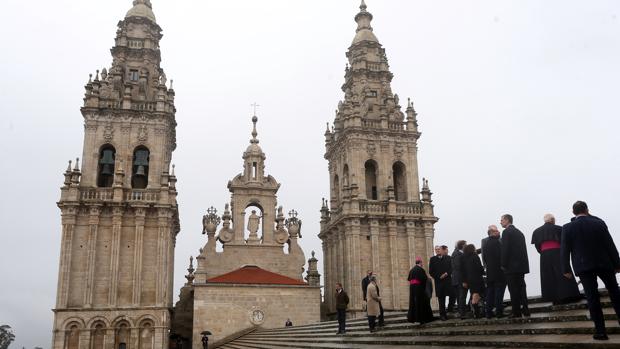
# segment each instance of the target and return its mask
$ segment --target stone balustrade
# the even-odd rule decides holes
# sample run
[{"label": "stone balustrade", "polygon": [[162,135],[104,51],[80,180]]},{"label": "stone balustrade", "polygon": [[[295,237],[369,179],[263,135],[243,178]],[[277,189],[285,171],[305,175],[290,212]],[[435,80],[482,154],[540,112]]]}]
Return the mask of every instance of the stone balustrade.
[{"label": "stone balustrade", "polygon": [[[115,200],[114,191],[112,188],[91,188],[89,189],[84,189],[80,191],[80,200],[86,202],[110,202]],[[153,203],[158,201],[160,197],[159,191],[147,190],[143,190],[123,189],[123,200],[131,202],[136,202]]]}]

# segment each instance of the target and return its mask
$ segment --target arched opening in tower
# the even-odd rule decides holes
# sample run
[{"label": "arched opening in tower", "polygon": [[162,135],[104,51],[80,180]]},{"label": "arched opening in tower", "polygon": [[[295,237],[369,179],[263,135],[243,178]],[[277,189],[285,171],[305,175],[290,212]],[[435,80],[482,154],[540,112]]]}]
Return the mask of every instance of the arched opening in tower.
[{"label": "arched opening in tower", "polygon": [[396,201],[407,201],[407,196],[406,173],[406,167],[402,162],[398,161],[393,164],[393,180],[394,192]]},{"label": "arched opening in tower", "polygon": [[378,166],[374,160],[368,160],[365,164],[365,176],[366,196],[368,200],[377,200],[379,199],[377,187],[377,170]]},{"label": "arched opening in tower", "polygon": [[114,147],[110,144],[106,144],[101,147],[99,154],[98,162],[97,179],[97,187],[112,187],[114,178],[115,168],[115,163],[116,151]]}]

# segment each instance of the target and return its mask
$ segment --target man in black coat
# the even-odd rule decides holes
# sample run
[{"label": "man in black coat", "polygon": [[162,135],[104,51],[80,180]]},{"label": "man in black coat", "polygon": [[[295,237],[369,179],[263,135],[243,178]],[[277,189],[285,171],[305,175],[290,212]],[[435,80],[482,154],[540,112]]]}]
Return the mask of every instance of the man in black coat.
[{"label": "man in black coat", "polygon": [[574,272],[581,280],[587,300],[591,318],[595,325],[595,333],[593,338],[597,340],[607,340],[606,328],[598,291],[597,277],[601,279],[607,289],[617,317],[620,319],[620,292],[616,278],[616,273],[620,273],[620,259],[618,251],[604,221],[598,218],[589,215],[588,207],[585,202],[577,201],[573,206],[573,212],[576,217],[572,222],[563,226],[561,248],[562,269],[566,278],[573,278],[570,262],[571,258]]},{"label": "man in black coat", "polygon": [[482,248],[482,257],[483,263],[486,269],[487,280],[486,299],[486,307],[485,312],[487,318],[492,318],[494,315],[499,318],[503,317],[503,302],[506,285],[506,281],[504,273],[501,268],[501,246],[500,233],[496,225],[492,225],[488,227],[488,235]]},{"label": "man in black coat", "polygon": [[452,269],[451,282],[454,290],[454,294],[457,298],[457,301],[459,312],[461,319],[465,319],[467,316],[467,312],[466,308],[467,304],[467,294],[468,290],[462,286],[463,282],[461,272],[461,263],[463,255],[463,247],[467,244],[465,240],[459,240],[456,244],[455,249],[452,255],[451,262]]},{"label": "man in black coat", "polygon": [[429,273],[435,282],[435,293],[439,303],[439,307],[440,319],[443,321],[447,320],[446,307],[446,297],[449,297],[451,293],[451,276],[452,272],[451,264],[451,260],[449,256],[445,255],[441,246],[435,246],[435,251],[436,255],[430,258],[429,265]]},{"label": "man in black coat", "polygon": [[519,318],[523,316],[529,316],[525,279],[525,274],[529,274],[529,263],[525,238],[522,232],[513,226],[513,216],[506,214],[500,218],[500,224],[504,229],[501,239],[501,266],[505,275],[511,297],[512,313],[511,317]]},{"label": "man in black coat", "polygon": [[337,334],[346,334],[346,311],[348,307],[349,302],[349,298],[347,294],[343,289],[341,283],[336,283],[336,306],[338,325],[338,330]]}]

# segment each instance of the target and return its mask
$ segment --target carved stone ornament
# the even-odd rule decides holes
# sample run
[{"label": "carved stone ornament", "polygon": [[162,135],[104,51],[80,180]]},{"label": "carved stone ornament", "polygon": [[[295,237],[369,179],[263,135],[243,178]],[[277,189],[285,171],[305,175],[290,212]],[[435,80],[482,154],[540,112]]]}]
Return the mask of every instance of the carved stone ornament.
[{"label": "carved stone ornament", "polygon": [[367,146],[367,152],[370,157],[374,156],[376,153],[376,144],[373,142],[369,142]]},{"label": "carved stone ornament", "polygon": [[397,143],[394,148],[394,154],[397,158],[401,158],[404,152],[404,148],[402,144]]},{"label": "carved stone ornament", "polygon": [[138,132],[138,140],[144,142],[148,140],[148,133],[146,125],[143,125],[139,127]]},{"label": "carved stone ornament", "polygon": [[281,205],[279,208],[278,206],[278,211],[276,221],[277,222],[276,226],[276,230],[274,236],[275,241],[280,244],[283,244],[287,242],[289,238],[289,234],[284,225],[284,219],[283,208]]},{"label": "carved stone ornament", "polygon": [[255,325],[260,325],[264,323],[265,319],[265,314],[261,309],[257,307],[253,307],[250,311],[249,313],[250,321]]},{"label": "carved stone ornament", "polygon": [[112,141],[114,137],[114,129],[111,122],[107,122],[105,126],[104,131],[103,138],[108,142]]},{"label": "carved stone ornament", "polygon": [[217,210],[213,207],[212,207],[207,210],[207,215],[203,215],[203,234],[208,234],[209,236],[213,236],[210,234],[214,234],[221,220],[219,216],[217,216]]},{"label": "carved stone ornament", "polygon": [[229,204],[226,204],[225,207],[224,215],[222,216],[223,226],[220,230],[217,239],[222,243],[227,243],[233,240],[234,234],[233,230],[230,228],[230,224],[232,217],[230,212],[230,208]]}]

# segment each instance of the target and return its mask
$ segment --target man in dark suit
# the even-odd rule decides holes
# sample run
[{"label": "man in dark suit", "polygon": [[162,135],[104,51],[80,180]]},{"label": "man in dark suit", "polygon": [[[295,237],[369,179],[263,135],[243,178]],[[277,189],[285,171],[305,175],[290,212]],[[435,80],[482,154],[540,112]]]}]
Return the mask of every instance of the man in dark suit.
[{"label": "man in dark suit", "polygon": [[505,275],[501,268],[501,248],[500,233],[496,225],[492,225],[488,227],[488,237],[482,248],[482,258],[486,271],[487,280],[486,297],[486,307],[485,309],[486,317],[490,319],[494,316],[501,318],[504,316],[503,311],[503,302],[506,285]]},{"label": "man in dark suit", "polygon": [[435,246],[435,251],[436,255],[430,258],[429,265],[429,273],[435,282],[435,293],[439,303],[439,308],[440,318],[443,322],[447,320],[446,305],[446,297],[449,297],[452,292],[451,273],[452,275],[451,264],[451,258],[445,254],[441,246]]},{"label": "man in dark suit", "polygon": [[505,274],[507,283],[511,298],[512,312],[511,317],[518,318],[525,316],[529,316],[529,312],[526,292],[526,288],[524,276],[529,273],[529,263],[525,238],[522,232],[513,226],[513,216],[506,214],[500,218],[500,225],[504,228],[501,239],[501,267]]},{"label": "man in dark suit", "polygon": [[336,296],[335,294],[336,301],[336,305],[338,325],[338,330],[337,334],[346,334],[346,311],[348,307],[349,302],[349,298],[347,294],[343,289],[341,283],[336,283]]},{"label": "man in dark suit", "polygon": [[[595,325],[595,333],[593,338],[597,340],[607,340],[606,328],[598,291],[597,277],[601,279],[607,289],[616,314],[620,320],[620,292],[616,278],[616,273],[620,273],[620,259],[618,251],[604,221],[598,218],[590,216],[587,204],[582,201],[577,201],[573,206],[573,212],[576,217],[572,222],[563,226],[561,244],[561,256],[563,273],[566,278],[572,278],[574,269],[575,275],[579,276],[586,296],[591,318]],[[573,269],[569,266],[572,259]]]},{"label": "man in dark suit", "polygon": [[467,311],[466,307],[467,303],[467,296],[468,290],[463,287],[461,264],[462,259],[463,255],[463,247],[467,244],[465,240],[459,240],[457,242],[451,258],[451,265],[452,269],[451,282],[454,290],[453,294],[456,296],[457,300],[458,308],[461,319],[467,319]]}]

